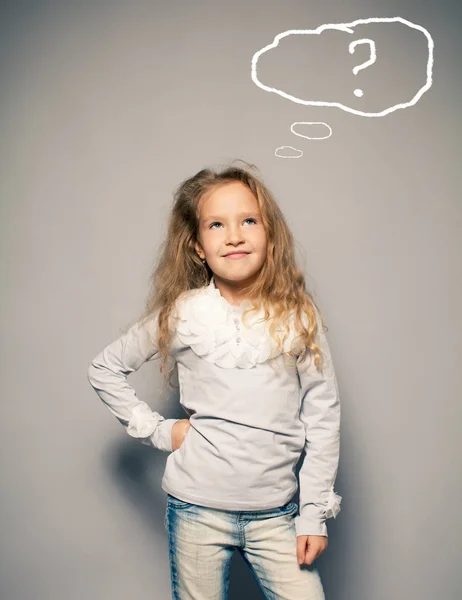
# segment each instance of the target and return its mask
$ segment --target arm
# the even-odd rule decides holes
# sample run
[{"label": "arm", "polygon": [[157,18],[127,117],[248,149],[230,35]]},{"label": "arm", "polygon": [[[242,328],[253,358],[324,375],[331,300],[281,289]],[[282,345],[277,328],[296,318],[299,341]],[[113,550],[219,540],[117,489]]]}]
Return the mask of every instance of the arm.
[{"label": "arm", "polygon": [[90,362],[87,373],[88,380],[95,391],[110,411],[120,422],[130,436],[139,439],[141,443],[166,451],[172,452],[171,428],[178,419],[166,419],[158,413],[151,410],[147,403],[137,398],[134,388],[127,383],[127,375],[139,369],[145,362],[157,359],[158,351],[153,342],[157,323],[157,315],[146,323],[142,325],[138,322],[130,327],[128,331],[106,347]]},{"label": "arm", "polygon": [[305,457],[299,473],[300,505],[299,515],[295,517],[296,535],[328,535],[327,530],[326,519],[336,516],[340,510],[341,497],[334,492],[334,484],[338,469],[340,437],[340,407],[338,387],[329,346],[325,334],[321,332],[321,322],[317,312],[318,330],[318,344],[324,356],[323,374],[319,373],[315,367],[313,358],[307,357],[304,363],[297,366],[301,388],[301,398],[300,419],[304,425],[306,434]]}]

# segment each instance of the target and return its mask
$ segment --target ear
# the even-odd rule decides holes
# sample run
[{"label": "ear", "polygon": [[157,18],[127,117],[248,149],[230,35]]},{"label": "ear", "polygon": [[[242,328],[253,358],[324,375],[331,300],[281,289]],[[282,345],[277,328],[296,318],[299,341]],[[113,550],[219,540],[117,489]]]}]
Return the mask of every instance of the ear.
[{"label": "ear", "polygon": [[195,243],[195,249],[201,259],[205,258],[205,254],[199,242],[197,240]]}]

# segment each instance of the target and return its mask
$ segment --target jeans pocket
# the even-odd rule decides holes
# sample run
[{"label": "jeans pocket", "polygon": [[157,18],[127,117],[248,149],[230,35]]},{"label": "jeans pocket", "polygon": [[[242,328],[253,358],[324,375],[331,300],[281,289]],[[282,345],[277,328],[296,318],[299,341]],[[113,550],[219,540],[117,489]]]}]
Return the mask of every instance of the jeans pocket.
[{"label": "jeans pocket", "polygon": [[180,499],[169,494],[167,496],[167,503],[174,508],[177,509],[189,508],[194,506],[194,504],[184,501]]},{"label": "jeans pocket", "polygon": [[292,517],[296,514],[298,510],[298,506],[296,502],[291,501],[284,505],[284,506],[280,507],[280,514],[284,516]]}]

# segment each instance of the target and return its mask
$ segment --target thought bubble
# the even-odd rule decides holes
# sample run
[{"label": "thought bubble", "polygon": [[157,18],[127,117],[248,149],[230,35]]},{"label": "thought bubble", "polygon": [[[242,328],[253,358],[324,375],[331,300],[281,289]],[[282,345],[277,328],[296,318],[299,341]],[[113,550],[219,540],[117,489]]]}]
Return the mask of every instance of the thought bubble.
[{"label": "thought bubble", "polygon": [[[305,122],[302,121],[298,122],[294,122],[290,128],[293,134],[310,140],[322,140],[326,139],[332,135],[332,130],[329,125],[323,122]],[[281,146],[275,149],[275,156],[282,158],[301,158],[303,155],[303,151],[292,146]],[[325,127],[328,131],[327,135],[319,136],[320,135],[313,136],[300,133],[293,129],[298,125],[321,126]],[[316,133],[315,129],[312,133]]]},{"label": "thought bubble", "polygon": [[303,150],[297,149],[292,146],[281,146],[276,149],[275,154],[277,157],[287,159],[295,159],[303,157]]},{"label": "thought bubble", "polygon": [[[332,130],[330,126],[323,122],[307,122],[301,121],[299,122],[294,122],[290,128],[293,134],[307,139],[314,140],[321,140],[326,139],[332,135]],[[294,127],[298,125],[308,125],[313,126],[320,125],[328,129],[329,131],[327,135],[319,136],[311,136],[295,131]],[[314,134],[317,131],[313,131]]]},{"label": "thought bubble", "polygon": [[[381,117],[400,109],[411,107],[416,104],[421,97],[432,85],[433,57],[434,42],[429,32],[423,27],[400,17],[380,18],[359,19],[350,23],[324,24],[315,29],[289,30],[277,35],[272,43],[262,48],[253,55],[251,63],[251,76],[254,83],[263,90],[275,93],[295,103],[313,106],[335,107],[356,115],[368,117]],[[359,25],[365,25],[375,23],[392,23],[398,22],[423,33],[426,39],[427,48],[425,81],[409,101],[396,103],[378,112],[361,110],[336,101],[303,99],[280,89],[263,84],[259,79],[257,73],[257,65],[261,56],[277,47],[282,39],[295,35],[319,35],[328,30],[336,30],[351,35],[355,34],[354,28]],[[371,36],[351,41],[346,47],[346,52],[353,54],[358,46],[368,45],[369,49],[369,59],[353,68],[353,74],[357,75],[360,70],[375,68],[374,64],[377,60],[377,55],[375,43]],[[363,97],[363,90],[357,87],[353,93],[357,98]]]}]

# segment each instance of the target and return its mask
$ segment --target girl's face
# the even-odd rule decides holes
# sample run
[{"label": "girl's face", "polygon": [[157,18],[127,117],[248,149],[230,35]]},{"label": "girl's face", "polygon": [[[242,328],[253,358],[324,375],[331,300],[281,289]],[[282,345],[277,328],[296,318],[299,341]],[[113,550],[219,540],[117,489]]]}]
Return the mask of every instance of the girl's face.
[{"label": "girl's face", "polygon": [[[237,284],[248,285],[259,272],[267,257],[267,238],[257,200],[249,188],[240,182],[233,182],[224,184],[209,194],[201,198],[199,205],[199,238],[195,245],[197,252],[201,258],[205,258],[214,275],[215,283],[233,287]],[[240,252],[233,256],[231,252]]]}]

